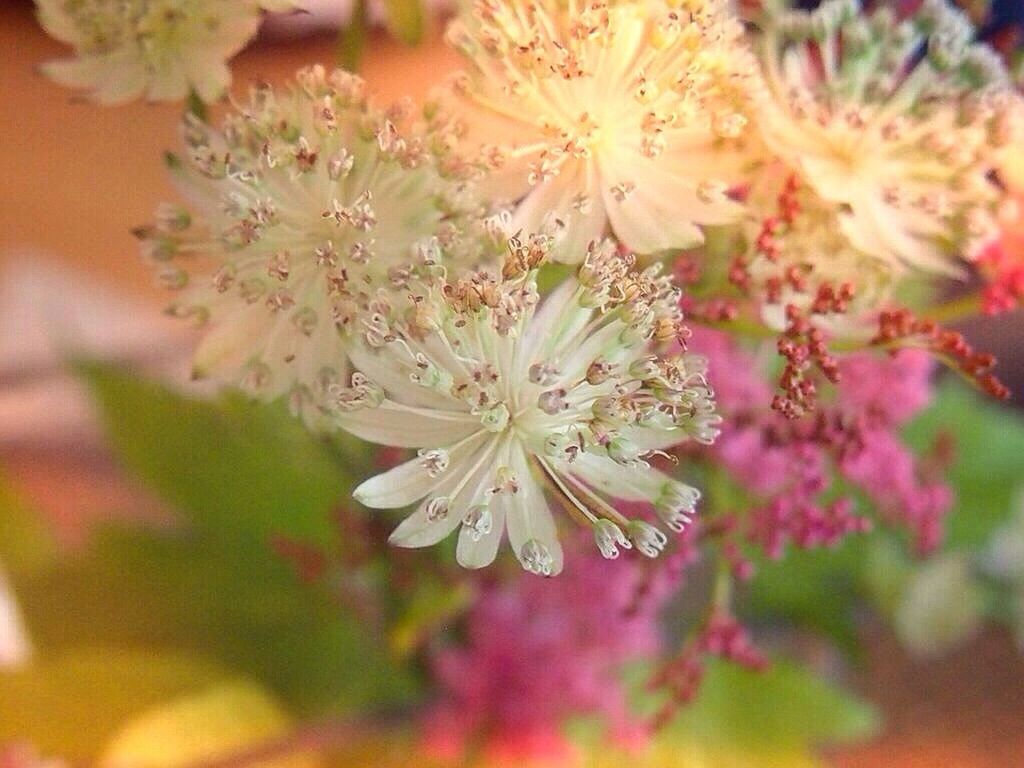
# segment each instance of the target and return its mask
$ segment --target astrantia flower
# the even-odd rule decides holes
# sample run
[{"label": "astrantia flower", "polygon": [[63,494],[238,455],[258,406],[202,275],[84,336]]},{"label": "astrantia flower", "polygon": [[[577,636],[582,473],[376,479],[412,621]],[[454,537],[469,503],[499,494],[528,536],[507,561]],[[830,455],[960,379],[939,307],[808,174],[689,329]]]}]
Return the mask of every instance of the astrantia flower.
[{"label": "astrantia flower", "polygon": [[813,12],[790,11],[770,20],[764,32],[762,64],[765,84],[756,113],[763,137],[772,152],[794,168],[824,201],[836,209],[840,228],[856,249],[894,264],[955,274],[959,269],[949,255],[953,245],[969,257],[991,236],[997,192],[989,177],[998,148],[1009,140],[1017,106],[1000,59],[988,47],[972,43],[973,29],[965,16],[939,0],[927,0],[907,19],[899,22],[885,3],[869,16],[861,15],[857,0],[828,0]]},{"label": "astrantia flower", "polygon": [[741,263],[750,287],[763,302],[762,313],[768,325],[780,329],[786,327],[785,308],[792,305],[803,311],[812,310],[820,290],[825,287],[837,291],[850,290],[847,313],[840,317],[816,318],[817,322],[833,333],[850,334],[870,331],[866,323],[890,295],[893,288],[906,269],[889,259],[881,259],[858,248],[842,230],[840,211],[778,162],[761,168],[746,200],[753,215],[746,226],[748,249]]},{"label": "astrantia flower", "polygon": [[67,87],[88,89],[95,100],[102,103],[121,103],[143,96],[150,101],[179,100],[193,90],[203,101],[211,102],[221,97],[232,79],[225,62],[241,50],[259,28],[262,10],[288,10],[296,5],[288,0],[37,0],[39,21],[49,34],[73,47],[78,58],[46,62],[42,68],[46,76]]},{"label": "astrantia flower", "polygon": [[719,0],[688,0],[680,4],[633,0],[562,2],[558,0],[481,0],[465,18],[452,23],[448,39],[470,61],[470,71],[455,83],[472,113],[495,137],[510,136],[508,143],[485,147],[482,156],[501,195],[520,202],[515,214],[516,227],[528,231],[547,231],[553,225],[564,229],[555,259],[579,262],[589,242],[610,228],[627,247],[643,254],[702,242],[700,226],[735,221],[741,208],[727,194],[738,170],[736,143],[746,124],[741,102],[742,84],[751,67],[742,39],[742,29]]},{"label": "astrantia flower", "polygon": [[718,420],[704,378],[704,360],[687,354],[656,355],[654,346],[675,341],[681,332],[678,290],[654,268],[638,273],[612,243],[598,241],[590,249],[576,279],[569,280],[541,303],[537,293],[534,268],[551,244],[537,236],[526,246],[515,240],[501,276],[480,272],[449,282],[442,274],[409,283],[409,302],[385,308],[361,331],[367,348],[351,356],[359,371],[349,388],[336,390],[339,424],[363,439],[388,445],[421,449],[417,457],[358,486],[354,497],[372,508],[400,508],[418,501],[420,506],[391,535],[395,545],[414,547],[435,544],[460,527],[457,555],[462,566],[477,568],[493,562],[504,530],[521,564],[531,572],[552,576],[562,569],[562,552],[546,494],[581,524],[591,527],[600,551],[609,558],[634,545],[644,555],[655,557],[668,542],[664,533],[646,521],[626,518],[608,499],[649,503],[667,527],[680,531],[689,520],[700,494],[651,466],[650,459],[662,449],[689,439],[712,442]]},{"label": "astrantia flower", "polygon": [[362,79],[339,70],[328,76],[321,67],[300,71],[296,85],[283,92],[256,87],[248,104],[227,118],[219,131],[192,119],[185,122],[188,156],[170,162],[182,189],[193,203],[195,213],[171,205],[160,208],[155,225],[140,229],[148,257],[156,263],[162,283],[182,293],[171,309],[179,316],[196,318],[209,329],[195,356],[195,375],[243,387],[268,400],[288,394],[295,407],[305,411],[326,386],[347,379],[343,327],[357,323],[370,294],[402,277],[408,264],[425,254],[436,259],[457,230],[449,218],[466,197],[461,182],[440,171],[448,144],[442,128],[420,137],[406,128],[400,111],[383,112],[368,104]]}]

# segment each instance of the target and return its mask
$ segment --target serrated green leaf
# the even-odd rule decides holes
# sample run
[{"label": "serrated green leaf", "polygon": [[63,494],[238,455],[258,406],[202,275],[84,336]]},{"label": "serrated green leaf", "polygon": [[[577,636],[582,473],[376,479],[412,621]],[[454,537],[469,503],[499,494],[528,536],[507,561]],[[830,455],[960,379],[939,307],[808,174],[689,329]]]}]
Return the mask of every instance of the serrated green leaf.
[{"label": "serrated green leaf", "polygon": [[198,529],[211,531],[238,546],[248,537],[248,546],[263,545],[277,534],[323,545],[334,537],[329,510],[347,498],[351,482],[327,448],[280,408],[252,403],[235,396],[216,403],[191,399],[156,383],[139,379],[116,367],[92,362],[76,365],[100,407],[110,444],[126,467],[183,512]]},{"label": "serrated green leaf", "polygon": [[222,669],[199,658],[178,654],[132,650],[120,647],[78,649],[13,671],[0,671],[0,743],[29,742],[42,753],[77,761],[92,760],[127,718],[168,699],[193,692],[225,677]]},{"label": "serrated green leaf", "polygon": [[425,27],[425,15],[423,5],[423,0],[383,0],[387,27],[391,34],[406,45],[415,45],[422,41]]}]

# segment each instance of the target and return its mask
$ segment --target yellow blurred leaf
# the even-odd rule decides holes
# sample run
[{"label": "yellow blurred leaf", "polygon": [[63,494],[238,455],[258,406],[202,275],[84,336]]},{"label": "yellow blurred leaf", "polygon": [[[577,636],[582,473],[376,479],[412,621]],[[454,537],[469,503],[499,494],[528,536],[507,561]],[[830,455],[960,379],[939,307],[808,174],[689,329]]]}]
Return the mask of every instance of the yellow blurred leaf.
[{"label": "yellow blurred leaf", "polygon": [[156,652],[130,651],[117,648],[75,650],[54,658],[45,658],[10,671],[0,671],[0,743],[24,741],[32,744],[42,752],[77,761],[92,761],[126,719],[160,702],[202,689],[226,677],[220,668],[189,656]]},{"label": "yellow blurred leaf", "polygon": [[822,764],[808,752],[798,750],[764,751],[746,748],[733,748],[721,746],[710,748],[694,743],[682,743],[675,741],[662,741],[637,754],[629,755],[618,751],[602,752],[582,762],[589,768],[617,768],[627,764],[637,768],[821,768]]},{"label": "yellow blurred leaf", "polygon": [[[112,740],[99,763],[102,768],[181,768],[250,752],[286,737],[293,727],[290,719],[271,696],[255,684],[239,681],[220,684],[199,694],[193,694],[154,708],[132,719]],[[317,757],[307,753],[294,752],[286,756],[259,758],[245,764],[254,768],[313,768],[320,764]]]}]

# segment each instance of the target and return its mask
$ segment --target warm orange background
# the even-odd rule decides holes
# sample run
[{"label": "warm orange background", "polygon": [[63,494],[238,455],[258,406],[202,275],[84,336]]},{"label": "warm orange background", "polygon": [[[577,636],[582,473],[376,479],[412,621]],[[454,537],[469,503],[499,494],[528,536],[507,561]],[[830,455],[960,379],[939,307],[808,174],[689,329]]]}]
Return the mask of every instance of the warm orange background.
[{"label": "warm orange background", "polygon": [[[152,302],[156,312],[162,297],[138,257],[129,227],[147,221],[158,201],[174,198],[162,168],[160,151],[177,146],[176,127],[180,106],[135,104],[114,108],[98,108],[43,80],[33,67],[63,51],[36,27],[29,4],[6,0],[0,9],[0,97],[0,262],[36,253],[88,271]],[[868,697],[881,702],[888,718],[888,731],[878,743],[833,756],[835,765],[852,768],[1013,768],[1024,765],[1024,663],[1007,636],[994,632],[948,659],[926,664],[911,662],[887,635],[868,629],[869,660],[854,682]],[[83,451],[8,453],[0,457],[9,473],[39,504],[65,523],[117,507],[154,507],[154,502],[117,475],[105,456]],[[417,95],[455,65],[454,56],[439,44],[436,31],[429,44],[411,51],[381,37],[372,40],[363,72],[381,96]],[[255,76],[279,82],[303,64],[333,61],[335,44],[328,36],[298,41],[262,40],[233,62],[237,88]]]}]

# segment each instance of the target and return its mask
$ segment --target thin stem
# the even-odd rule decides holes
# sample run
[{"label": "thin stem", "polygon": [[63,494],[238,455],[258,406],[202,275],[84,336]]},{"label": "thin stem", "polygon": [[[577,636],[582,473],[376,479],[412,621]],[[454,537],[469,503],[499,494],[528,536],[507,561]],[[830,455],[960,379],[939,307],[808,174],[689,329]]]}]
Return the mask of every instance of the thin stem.
[{"label": "thin stem", "polygon": [[944,324],[953,323],[981,313],[983,306],[983,299],[981,293],[975,292],[966,294],[946,302],[935,305],[922,313],[922,318]]},{"label": "thin stem", "polygon": [[715,609],[729,610],[731,605],[733,582],[730,566],[726,558],[720,554],[717,563],[712,599],[712,603]]},{"label": "thin stem", "polygon": [[209,118],[209,112],[206,104],[194,89],[190,90],[185,102],[186,112],[194,116],[202,123],[207,123]]}]

